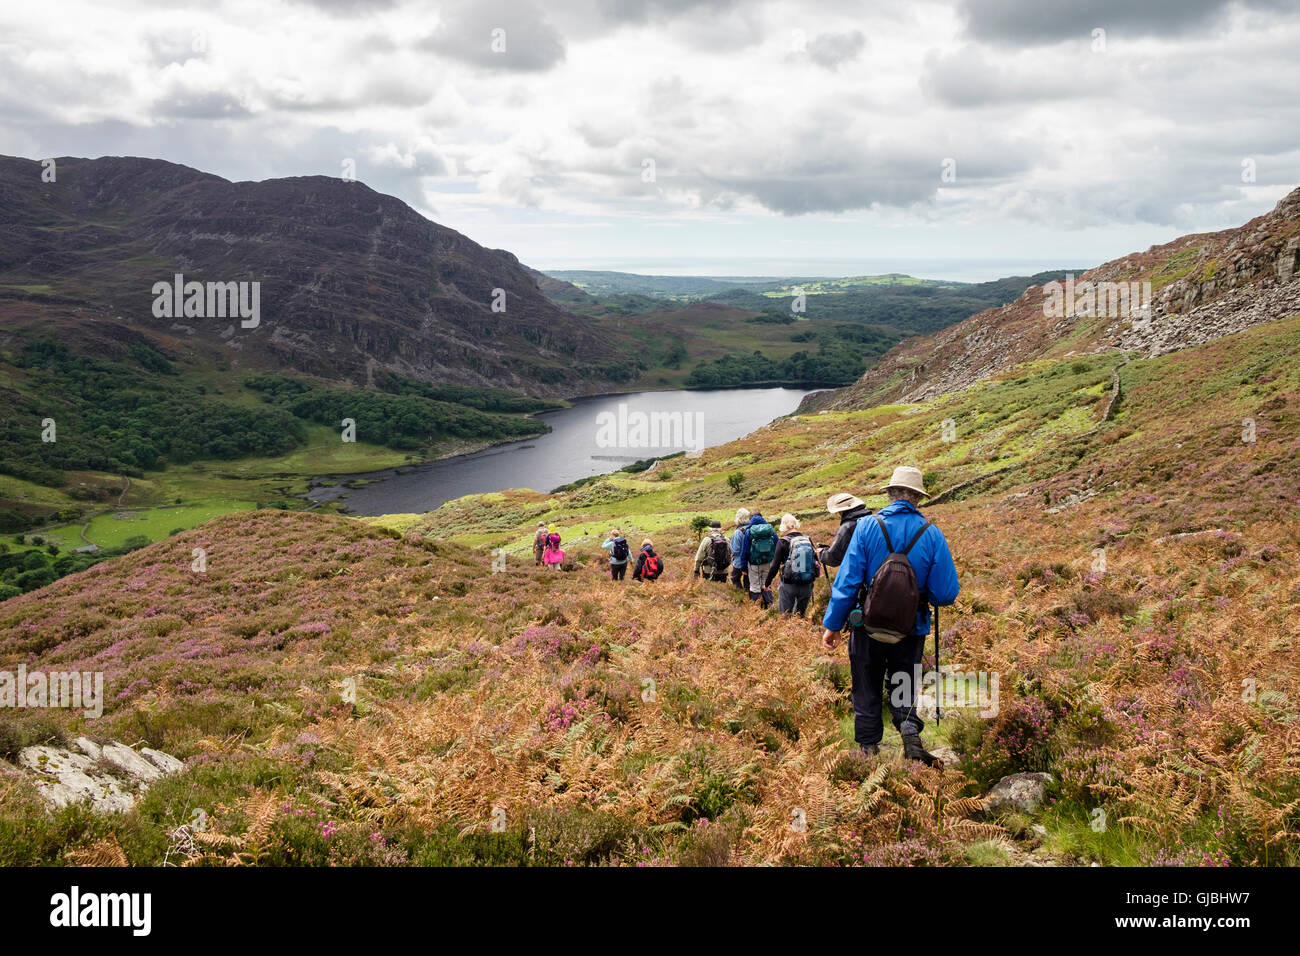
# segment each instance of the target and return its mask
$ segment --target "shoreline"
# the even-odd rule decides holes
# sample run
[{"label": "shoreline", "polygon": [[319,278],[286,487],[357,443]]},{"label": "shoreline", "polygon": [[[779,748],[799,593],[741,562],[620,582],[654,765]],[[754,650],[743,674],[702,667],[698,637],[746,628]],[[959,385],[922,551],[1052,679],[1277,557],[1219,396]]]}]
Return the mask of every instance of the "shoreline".
[{"label": "shoreline", "polygon": [[[571,403],[582,400],[606,398],[643,393],[668,392],[704,392],[734,390],[779,388],[800,389],[812,392],[845,388],[854,383],[840,384],[829,384],[817,381],[761,381],[726,385],[691,386],[685,385],[666,385],[655,387],[645,387],[628,390],[592,393],[572,396],[560,400]],[[530,413],[541,415],[549,412]]]},{"label": "shoreline", "polygon": [[[548,425],[547,431],[535,436],[497,441],[469,442],[430,458],[398,466],[363,472],[329,474],[310,476],[306,492],[295,497],[308,503],[304,510],[311,510],[336,502],[345,514],[355,517],[379,517],[351,511],[342,496],[352,489],[347,486],[349,482],[361,480],[367,485],[384,481],[450,460],[472,457],[494,449],[526,444],[544,438],[553,431]],[[774,384],[753,384],[741,386],[712,386],[708,387],[641,389],[577,396],[563,400],[569,403],[567,408],[531,413],[527,417],[544,421],[544,416],[566,411],[585,401],[614,398],[645,393],[650,394],[662,392],[710,392],[784,388],[799,390],[813,388],[808,394],[816,394],[816,386],[794,386],[787,383]],[[318,489],[339,490],[335,494],[317,499],[311,494]],[[798,405],[787,414],[797,413]],[[320,484],[332,480],[332,485]]]}]

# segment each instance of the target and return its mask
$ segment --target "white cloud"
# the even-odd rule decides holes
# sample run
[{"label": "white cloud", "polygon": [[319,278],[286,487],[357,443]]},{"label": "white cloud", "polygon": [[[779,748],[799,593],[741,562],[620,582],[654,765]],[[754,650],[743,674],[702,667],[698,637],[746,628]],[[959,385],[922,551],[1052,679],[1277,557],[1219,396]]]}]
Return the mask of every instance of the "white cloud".
[{"label": "white cloud", "polygon": [[[111,11],[91,0],[52,0],[42,5],[6,4],[0,11],[0,138],[29,157],[136,152],[240,179],[339,171],[343,159],[355,158],[359,178],[484,241],[539,259],[559,248],[594,256],[614,242],[652,257],[690,248],[760,250],[785,244],[845,256],[913,245],[959,255],[958,237],[974,255],[1038,253],[1049,229],[1074,256],[1117,255],[1180,232],[1227,226],[1259,213],[1300,177],[1300,117],[1294,60],[1300,25],[1286,15],[1287,0],[1202,1],[1170,30],[1150,8],[1106,0],[1104,51],[1091,45],[1090,15],[1032,0],[930,0],[873,11],[848,0],[581,0],[541,2],[379,0],[353,5],[327,0],[121,1]],[[1255,160],[1258,183],[1239,182],[1243,157]],[[941,182],[941,162],[955,160],[957,181]],[[504,30],[505,52],[490,49],[496,28]],[[569,237],[548,246],[548,228]]]}]

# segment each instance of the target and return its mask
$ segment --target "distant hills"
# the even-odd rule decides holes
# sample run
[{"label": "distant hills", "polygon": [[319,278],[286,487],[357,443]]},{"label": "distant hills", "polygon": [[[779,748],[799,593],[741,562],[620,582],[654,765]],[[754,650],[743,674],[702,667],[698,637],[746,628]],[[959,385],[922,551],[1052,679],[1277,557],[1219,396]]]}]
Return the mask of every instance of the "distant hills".
[{"label": "distant hills", "polygon": [[973,284],[921,279],[901,274],[849,277],[803,277],[787,278],[666,276],[611,272],[555,270],[548,274],[535,273],[540,288],[560,306],[600,320],[614,334],[629,334],[640,341],[635,360],[642,374],[636,380],[666,384],[672,379],[661,368],[690,368],[676,383],[691,387],[736,386],[777,383],[816,386],[847,385],[905,337],[935,332],[983,309],[1011,302],[1031,286],[1067,275],[1064,269]]},{"label": "distant hills", "polygon": [[983,309],[1012,301],[1028,287],[1063,276],[1069,270],[1058,269],[1027,276],[1013,276],[977,283],[922,279],[898,273],[850,277],[721,277],[644,275],[610,271],[551,270],[541,286],[554,300],[586,315],[599,311],[635,311],[639,300],[667,300],[685,303],[707,301],[762,313],[791,314],[791,302],[801,293],[806,301],[799,315],[809,319],[865,323],[887,327],[907,336],[935,331]]},{"label": "distant hills", "polygon": [[[894,401],[917,401],[965,388],[1029,361],[1122,350],[1149,357],[1204,343],[1258,324],[1300,313],[1300,188],[1283,198],[1272,211],[1233,229],[1192,235],[1108,262],[1074,277],[1078,293],[1054,310],[1041,283],[1029,287],[1014,302],[984,310],[933,335],[902,342],[848,389],[809,397],[806,407],[859,408]],[[1112,308],[1123,291],[1151,293],[1149,303],[1131,297],[1128,310]],[[1088,301],[1083,282],[1101,292]]]}]

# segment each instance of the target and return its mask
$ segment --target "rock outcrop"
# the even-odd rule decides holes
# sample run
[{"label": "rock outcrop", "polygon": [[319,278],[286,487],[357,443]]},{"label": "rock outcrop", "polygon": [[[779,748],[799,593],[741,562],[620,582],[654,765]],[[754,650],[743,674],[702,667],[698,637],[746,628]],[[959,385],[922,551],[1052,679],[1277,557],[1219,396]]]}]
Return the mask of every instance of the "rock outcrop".
[{"label": "rock outcrop", "polygon": [[1053,782],[1053,778],[1049,773],[1019,773],[1002,777],[982,799],[984,811],[991,814],[1012,810],[1027,814],[1032,814],[1037,811],[1045,798],[1047,789]]},{"label": "rock outcrop", "polygon": [[165,753],[148,748],[137,750],[118,742],[100,744],[80,736],[75,742],[75,749],[41,745],[22,748],[17,757],[18,767],[32,780],[41,796],[55,808],[85,802],[96,812],[119,812],[129,810],[152,782],[183,769],[181,761]]}]

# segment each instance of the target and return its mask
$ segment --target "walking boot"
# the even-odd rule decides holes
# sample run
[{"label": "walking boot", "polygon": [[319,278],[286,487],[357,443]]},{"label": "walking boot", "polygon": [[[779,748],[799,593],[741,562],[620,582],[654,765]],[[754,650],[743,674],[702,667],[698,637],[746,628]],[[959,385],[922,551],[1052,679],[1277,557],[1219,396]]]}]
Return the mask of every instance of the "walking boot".
[{"label": "walking boot", "polygon": [[942,761],[937,757],[926,750],[919,735],[915,734],[906,734],[902,736],[904,754],[906,758],[920,761],[931,767],[942,767]]}]

